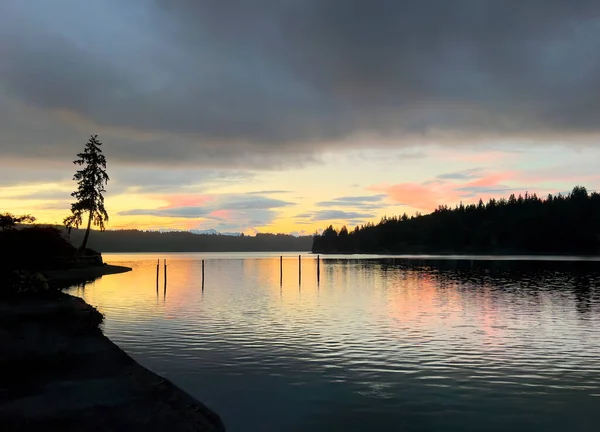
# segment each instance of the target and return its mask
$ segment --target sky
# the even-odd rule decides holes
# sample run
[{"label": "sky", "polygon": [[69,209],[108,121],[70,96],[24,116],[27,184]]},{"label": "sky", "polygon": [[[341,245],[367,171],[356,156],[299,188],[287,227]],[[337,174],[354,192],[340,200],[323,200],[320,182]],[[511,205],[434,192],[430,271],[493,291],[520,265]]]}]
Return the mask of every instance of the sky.
[{"label": "sky", "polygon": [[486,0],[301,0],[230,0],[224,3],[212,0],[0,0],[0,212],[31,213],[41,222],[59,223],[69,214],[75,159],[91,134],[98,134],[108,161],[107,209],[110,215],[108,228],[171,229],[310,234],[331,224],[337,227],[378,221],[383,215],[426,213],[443,204],[453,205],[526,192],[541,194],[566,192],[579,184],[593,190],[600,188],[600,2],[593,0],[529,0],[525,2]]}]

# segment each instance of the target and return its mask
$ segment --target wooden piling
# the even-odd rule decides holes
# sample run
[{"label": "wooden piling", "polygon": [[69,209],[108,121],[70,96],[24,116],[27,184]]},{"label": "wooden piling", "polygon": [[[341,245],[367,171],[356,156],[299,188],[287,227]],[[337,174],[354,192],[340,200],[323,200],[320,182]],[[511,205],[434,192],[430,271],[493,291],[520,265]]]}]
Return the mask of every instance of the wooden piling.
[{"label": "wooden piling", "polygon": [[164,259],[164,286],[166,290],[167,282],[167,266],[166,259]]},{"label": "wooden piling", "polygon": [[283,267],[282,269],[283,263],[283,258],[284,257],[280,256],[280,286],[282,285],[283,277]]},{"label": "wooden piling", "polygon": [[320,257],[321,256],[317,255],[317,281],[319,284],[320,280]]},{"label": "wooden piling", "polygon": [[301,255],[299,255],[299,283],[301,283]]},{"label": "wooden piling", "polygon": [[156,281],[156,287],[158,291],[159,283],[159,271],[160,259],[157,260],[157,264]]},{"label": "wooden piling", "polygon": [[203,258],[202,260],[202,290],[204,290],[205,272],[205,263]]}]

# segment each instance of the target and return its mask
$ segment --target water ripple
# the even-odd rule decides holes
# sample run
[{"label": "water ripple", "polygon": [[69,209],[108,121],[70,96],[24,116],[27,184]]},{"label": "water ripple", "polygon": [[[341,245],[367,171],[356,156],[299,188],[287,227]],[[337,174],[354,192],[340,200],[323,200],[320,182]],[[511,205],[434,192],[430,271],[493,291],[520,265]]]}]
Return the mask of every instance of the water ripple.
[{"label": "water ripple", "polygon": [[[467,268],[459,263],[364,259],[324,259],[318,285],[313,258],[303,258],[302,283],[297,282],[297,259],[284,259],[284,281],[280,287],[278,256],[173,254],[168,256],[169,278],[166,293],[162,285],[155,289],[157,255],[107,255],[107,261],[134,267],[130,273],[105,277],[83,288],[71,289],[106,314],[104,329],[107,335],[147,367],[168,377],[221,414],[230,431],[265,430],[465,430],[517,430],[589,430],[600,421],[597,403],[600,392],[600,279],[597,262],[535,263],[502,261],[468,262]],[[201,260],[206,259],[205,290],[201,286]]]}]

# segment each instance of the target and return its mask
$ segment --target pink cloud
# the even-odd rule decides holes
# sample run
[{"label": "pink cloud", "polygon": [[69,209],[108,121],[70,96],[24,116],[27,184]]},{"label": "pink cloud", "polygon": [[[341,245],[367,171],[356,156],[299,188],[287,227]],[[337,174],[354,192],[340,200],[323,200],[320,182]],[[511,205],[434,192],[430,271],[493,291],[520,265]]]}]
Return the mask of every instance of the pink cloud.
[{"label": "pink cloud", "polygon": [[485,187],[498,186],[501,182],[510,180],[515,178],[515,173],[511,171],[505,171],[507,172],[502,172],[486,175],[476,180],[467,183],[461,186],[464,187]]},{"label": "pink cloud", "polygon": [[170,195],[162,196],[159,198],[169,203],[160,209],[164,209],[182,207],[195,207],[205,205],[215,200],[214,197],[209,195],[195,194],[192,195]]},{"label": "pink cloud", "polygon": [[[440,205],[446,205],[453,206],[461,201],[465,203],[476,202],[480,199],[486,200],[510,195],[510,193],[521,193],[520,188],[509,186],[503,183],[513,181],[517,174],[512,171],[503,171],[505,172],[483,173],[477,179],[465,181],[435,179],[421,183],[404,183],[388,185],[376,185],[367,189],[386,193],[392,201],[422,211],[432,211]],[[522,188],[523,193],[528,189]]]},{"label": "pink cloud", "polygon": [[208,215],[212,218],[219,219],[231,219],[235,216],[235,212],[231,210],[219,209],[221,210],[215,210]]},{"label": "pink cloud", "polygon": [[412,207],[421,210],[433,210],[440,204],[458,200],[459,194],[453,189],[454,185],[444,182],[430,182],[426,185],[417,183],[404,183],[392,185],[385,185],[373,186],[367,189],[374,191],[387,193],[392,201]]},{"label": "pink cloud", "polygon": [[567,166],[565,167],[555,167],[536,169],[519,173],[516,177],[520,182],[534,183],[555,182],[565,182],[572,183],[572,185],[590,183],[598,183],[600,180],[600,174],[581,174],[578,169],[578,167]]}]

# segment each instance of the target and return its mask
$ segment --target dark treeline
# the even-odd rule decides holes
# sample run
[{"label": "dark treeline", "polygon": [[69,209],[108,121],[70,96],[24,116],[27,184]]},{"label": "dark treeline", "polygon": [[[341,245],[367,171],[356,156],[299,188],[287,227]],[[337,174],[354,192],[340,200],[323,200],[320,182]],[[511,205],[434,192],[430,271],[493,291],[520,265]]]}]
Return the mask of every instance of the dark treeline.
[{"label": "dark treeline", "polygon": [[567,195],[548,196],[543,199],[534,194],[512,195],[507,199],[491,199],[485,204],[481,199],[478,204],[458,205],[454,208],[440,206],[432,213],[425,215],[385,217],[377,224],[368,224],[357,227],[350,233],[344,226],[339,232],[330,226],[320,235],[314,237],[312,250],[316,253],[392,253],[399,254],[432,253],[436,254],[463,253],[574,254],[596,254],[600,252],[600,194],[587,192],[585,187],[577,186]]},{"label": "dark treeline", "polygon": [[[92,249],[101,252],[260,252],[309,251],[312,244],[312,236],[297,237],[283,234],[258,234],[254,236],[236,236],[205,234],[196,234],[188,232],[164,232],[133,230],[108,230],[104,231],[90,231],[88,246]],[[75,244],[80,244],[86,231],[73,229],[69,239]]]}]

